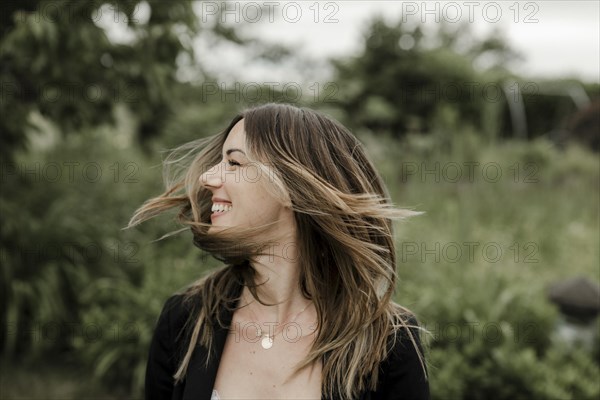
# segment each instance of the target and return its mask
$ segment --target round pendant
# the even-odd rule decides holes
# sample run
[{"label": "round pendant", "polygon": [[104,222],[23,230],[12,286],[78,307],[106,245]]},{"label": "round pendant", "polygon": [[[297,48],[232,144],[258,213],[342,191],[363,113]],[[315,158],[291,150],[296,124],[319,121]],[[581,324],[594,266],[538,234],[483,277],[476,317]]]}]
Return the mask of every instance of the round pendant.
[{"label": "round pendant", "polygon": [[263,349],[269,349],[272,347],[273,343],[273,338],[269,336],[264,336],[261,341],[261,345]]}]

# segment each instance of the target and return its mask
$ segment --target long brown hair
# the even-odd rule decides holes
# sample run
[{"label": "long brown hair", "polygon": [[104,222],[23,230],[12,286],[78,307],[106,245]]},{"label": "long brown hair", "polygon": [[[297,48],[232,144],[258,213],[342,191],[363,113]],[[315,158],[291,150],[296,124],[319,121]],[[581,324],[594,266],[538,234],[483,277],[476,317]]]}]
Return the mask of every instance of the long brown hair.
[{"label": "long brown hair", "polygon": [[254,296],[258,297],[250,258],[263,253],[269,244],[252,242],[248,240],[267,228],[259,227],[207,234],[210,225],[211,193],[199,182],[199,176],[222,159],[222,147],[229,132],[238,121],[244,120],[247,146],[257,168],[270,178],[259,180],[294,211],[297,232],[301,290],[306,298],[313,300],[316,308],[318,329],[311,349],[296,371],[309,366],[318,361],[322,362],[322,393],[330,397],[354,398],[362,391],[376,389],[380,364],[386,357],[399,331],[406,331],[419,356],[425,374],[424,360],[409,327],[410,311],[392,301],[397,280],[392,221],[419,213],[394,207],[384,184],[358,139],[343,126],[325,115],[310,109],[271,103],[246,110],[236,116],[221,134],[184,145],[174,151],[166,161],[166,192],[148,201],[136,211],[128,226],[133,226],[173,208],[179,209],[178,220],[192,229],[195,244],[224,262],[225,266],[192,285],[186,293],[189,298],[201,297],[202,307],[189,318],[193,329],[188,349],[175,376],[176,380],[183,380],[195,344],[212,349],[212,323],[222,324],[219,311],[237,300],[232,297],[236,285],[247,285]]}]

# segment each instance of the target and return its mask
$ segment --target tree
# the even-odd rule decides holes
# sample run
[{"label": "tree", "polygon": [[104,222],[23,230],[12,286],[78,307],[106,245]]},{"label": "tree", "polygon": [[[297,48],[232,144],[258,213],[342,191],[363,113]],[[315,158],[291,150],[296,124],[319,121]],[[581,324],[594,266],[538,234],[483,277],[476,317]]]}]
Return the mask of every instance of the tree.
[{"label": "tree", "polygon": [[400,22],[390,25],[380,17],[373,20],[365,35],[365,45],[361,54],[356,57],[335,62],[336,78],[340,88],[340,105],[347,113],[350,125],[365,126],[376,131],[386,131],[400,136],[408,132],[425,132],[430,131],[438,113],[445,107],[455,110],[462,121],[478,126],[483,104],[481,93],[483,74],[475,68],[476,62],[484,56],[491,56],[495,60],[494,69],[498,75],[504,74],[503,65],[515,55],[496,34],[482,40],[473,39],[466,25],[451,29],[443,24],[433,37],[425,35],[420,27],[410,29]]},{"label": "tree", "polygon": [[[155,135],[159,130],[162,122],[170,110],[170,89],[175,83],[176,59],[181,52],[192,53],[192,48],[184,41],[180,39],[181,35],[193,35],[199,29],[190,1],[183,0],[138,2],[119,0],[107,2],[97,0],[84,2],[63,0],[48,1],[4,2],[2,15],[6,23],[0,42],[0,79],[2,86],[0,133],[0,153],[5,161],[13,150],[25,144],[24,131],[32,111],[37,111],[55,122],[65,132],[113,121],[113,105],[120,103],[125,104],[140,118],[139,135],[143,138]],[[132,39],[119,43],[109,40],[107,32],[102,26],[102,22],[122,22]]]}]

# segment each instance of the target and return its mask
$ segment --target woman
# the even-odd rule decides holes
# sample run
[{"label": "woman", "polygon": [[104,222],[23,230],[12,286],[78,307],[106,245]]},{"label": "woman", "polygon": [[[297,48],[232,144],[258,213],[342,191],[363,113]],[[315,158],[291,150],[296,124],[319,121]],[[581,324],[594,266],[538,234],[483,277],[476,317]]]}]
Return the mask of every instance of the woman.
[{"label": "woman", "polygon": [[146,399],[323,399],[420,399],[429,397],[426,369],[420,345],[416,321],[410,312],[392,301],[396,280],[392,220],[418,213],[393,208],[383,182],[364,152],[361,143],[343,126],[319,112],[282,104],[266,104],[243,112],[219,135],[183,146],[167,160],[167,166],[179,165],[191,156],[195,157],[180,175],[167,182],[167,192],[145,203],[133,216],[130,227],[173,208],[179,209],[178,220],[191,227],[196,245],[224,262],[224,266],[192,285],[185,292],[167,299],[152,340],[146,375]]}]

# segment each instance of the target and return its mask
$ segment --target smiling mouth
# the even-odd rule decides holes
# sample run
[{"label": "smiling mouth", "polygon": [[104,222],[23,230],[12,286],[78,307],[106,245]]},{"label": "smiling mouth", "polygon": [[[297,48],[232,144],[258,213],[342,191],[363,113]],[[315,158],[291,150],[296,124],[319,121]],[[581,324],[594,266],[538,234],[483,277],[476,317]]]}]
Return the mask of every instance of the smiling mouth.
[{"label": "smiling mouth", "polygon": [[226,211],[224,212],[220,212],[216,211],[218,212],[213,212],[211,215],[211,219],[214,218],[219,217],[227,213]]},{"label": "smiling mouth", "polygon": [[219,216],[224,214],[229,211],[233,208],[231,204],[218,203],[214,203],[211,209],[212,212],[211,217],[214,216]]}]

